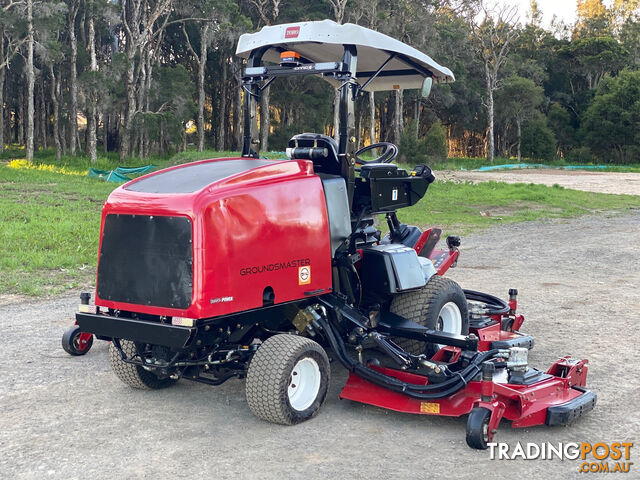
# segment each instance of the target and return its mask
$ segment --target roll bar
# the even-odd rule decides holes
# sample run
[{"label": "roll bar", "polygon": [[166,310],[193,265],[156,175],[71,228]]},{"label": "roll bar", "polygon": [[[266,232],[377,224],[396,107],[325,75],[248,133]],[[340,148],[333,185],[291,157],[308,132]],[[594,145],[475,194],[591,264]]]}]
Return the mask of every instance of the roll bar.
[{"label": "roll bar", "polygon": [[260,99],[263,91],[275,78],[296,75],[316,75],[331,76],[340,83],[339,123],[336,127],[338,131],[338,157],[341,167],[341,173],[347,183],[349,201],[351,205],[355,184],[355,160],[353,155],[355,151],[355,129],[354,108],[355,100],[360,88],[354,79],[357,65],[357,50],[355,45],[344,45],[344,50],[341,62],[332,62],[314,63],[302,58],[300,66],[261,66],[263,54],[271,47],[266,46],[251,51],[247,63],[242,80],[244,93],[244,125],[242,157],[259,158],[259,145],[257,123],[257,103]]}]

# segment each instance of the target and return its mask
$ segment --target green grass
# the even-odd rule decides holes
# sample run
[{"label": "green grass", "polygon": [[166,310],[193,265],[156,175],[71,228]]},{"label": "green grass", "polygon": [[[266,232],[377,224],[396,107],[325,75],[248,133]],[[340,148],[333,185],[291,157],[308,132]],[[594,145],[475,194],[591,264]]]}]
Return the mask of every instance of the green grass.
[{"label": "green grass", "polygon": [[417,205],[399,211],[398,216],[404,222],[424,227],[432,225],[444,228],[446,233],[465,233],[499,224],[554,218],[567,218],[606,211],[621,211],[640,208],[640,196],[601,194],[568,189],[556,185],[552,187],[535,184],[509,184],[491,181],[474,184],[470,182],[461,183],[436,181],[429,188],[423,200]]},{"label": "green grass", "polygon": [[[60,173],[44,170],[10,168],[7,163],[0,161],[0,294],[14,293],[30,295],[54,294],[67,290],[85,288],[94,282],[98,246],[101,208],[109,193],[119,185],[85,177],[89,159],[65,157],[59,165],[49,152],[40,152],[35,162],[41,165],[54,165]],[[640,207],[640,196],[598,194],[532,184],[509,184],[490,182],[475,184],[470,183],[436,182],[429,189],[424,199],[416,206],[398,211],[401,221],[423,227],[432,225],[444,228],[446,232],[463,234],[498,224],[550,218],[567,218],[579,215],[613,210],[622,211]],[[129,166],[152,164],[163,166],[206,158],[232,156],[238,152],[199,152],[188,151],[169,158],[161,157],[125,162]],[[110,169],[119,164],[116,155],[100,158],[97,168]],[[13,159],[23,157],[23,151],[15,150]],[[11,158],[7,152],[5,159]]]}]

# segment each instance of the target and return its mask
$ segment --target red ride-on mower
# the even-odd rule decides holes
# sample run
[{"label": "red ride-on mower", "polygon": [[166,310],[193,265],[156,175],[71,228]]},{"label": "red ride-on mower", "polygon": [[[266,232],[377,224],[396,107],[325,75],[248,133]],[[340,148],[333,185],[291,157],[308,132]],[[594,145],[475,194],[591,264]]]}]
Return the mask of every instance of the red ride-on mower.
[{"label": "red ride-on mower", "polygon": [[[244,136],[242,157],[213,159],[173,167],[135,179],[113,191],[103,209],[95,304],[76,314],[79,330],[110,342],[110,361],[115,374],[128,386],[146,389],[163,388],[183,379],[218,385],[232,377],[246,378],[246,397],[252,413],[267,421],[291,425],[315,416],[326,399],[330,372],[327,351],[351,372],[340,398],[416,414],[456,416],[468,414],[467,443],[474,448],[487,448],[503,416],[515,427],[568,424],[594,407],[596,396],[585,388],[588,362],[562,358],[545,372],[530,367],[526,356],[534,340],[520,331],[524,318],[517,313],[517,292],[511,289],[508,302],[480,292],[465,290],[442,275],[458,261],[460,238],[450,235],[443,250],[436,248],[441,232],[435,228],[426,231],[401,223],[395,212],[420,201],[435,178],[428,166],[418,165],[408,172],[391,163],[399,152],[394,144],[378,143],[354,152],[354,103],[363,91],[420,88],[426,96],[433,82],[453,82],[453,74],[424,54],[396,40],[360,26],[325,21],[264,27],[260,32],[241,36],[236,53],[248,59],[244,75]],[[264,89],[275,79],[299,75],[318,75],[340,89],[338,142],[323,134],[302,133],[289,141],[288,160],[259,159],[256,106]],[[373,218],[385,214],[390,233],[382,235]],[[375,148],[383,150],[377,159],[366,161],[362,154]]]}]

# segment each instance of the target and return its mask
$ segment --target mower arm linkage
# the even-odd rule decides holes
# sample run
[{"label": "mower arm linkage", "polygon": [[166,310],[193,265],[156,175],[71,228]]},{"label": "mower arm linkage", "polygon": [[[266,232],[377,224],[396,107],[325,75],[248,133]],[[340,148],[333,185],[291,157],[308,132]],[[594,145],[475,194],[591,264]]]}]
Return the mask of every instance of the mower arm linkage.
[{"label": "mower arm linkage", "polygon": [[[326,337],[329,344],[344,367],[353,373],[370,382],[396,392],[402,393],[410,397],[424,400],[445,398],[463,389],[476,375],[482,371],[482,365],[496,356],[500,351],[495,349],[475,354],[467,366],[451,375],[448,379],[436,384],[419,385],[407,383],[373,369],[351,358],[348,354],[337,323],[341,318],[351,321],[356,327],[368,331],[372,330],[366,324],[367,319],[362,314],[345,303],[343,299],[335,295],[329,295],[318,299],[326,308],[334,318],[320,317],[317,321]],[[439,333],[414,324],[427,332],[420,335],[415,331],[416,336],[408,337],[424,341],[439,342],[449,344],[454,340],[462,341],[467,337],[455,336],[460,338],[452,339],[450,335],[444,336]],[[404,330],[395,330],[389,325],[390,330],[397,331],[399,336],[406,336]],[[395,316],[403,321],[402,317]]]}]

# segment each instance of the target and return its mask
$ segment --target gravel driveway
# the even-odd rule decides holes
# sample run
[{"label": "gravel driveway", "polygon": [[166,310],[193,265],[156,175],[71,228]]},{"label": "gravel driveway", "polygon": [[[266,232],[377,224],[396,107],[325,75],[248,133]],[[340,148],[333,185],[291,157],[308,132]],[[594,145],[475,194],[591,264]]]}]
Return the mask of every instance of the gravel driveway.
[{"label": "gravel driveway", "polygon": [[556,184],[567,188],[600,193],[619,194],[640,195],[640,173],[604,172],[585,170],[539,169],[518,169],[514,170],[505,170],[480,172],[474,171],[455,171],[449,170],[436,172],[437,179],[446,180],[481,182],[492,181],[511,183],[532,183],[552,186]]},{"label": "gravel driveway", "polygon": [[[468,449],[464,439],[466,420],[401,414],[337,399],[347,373],[334,362],[331,390],[323,411],[313,420],[292,428],[272,425],[252,417],[244,398],[243,381],[231,380],[218,388],[185,381],[168,390],[147,392],[128,389],[109,370],[106,342],[97,342],[86,357],[71,358],[60,347],[60,336],[70,324],[78,302],[75,294],[45,301],[0,306],[1,349],[4,359],[0,388],[0,478],[113,479],[144,478],[335,478],[412,478],[564,478],[577,476],[578,461],[491,461],[487,452]],[[597,409],[572,427],[513,430],[505,420],[499,430],[496,441],[517,442],[635,441],[630,460],[638,458],[640,423],[640,388],[638,335],[640,294],[640,212],[622,216],[584,217],[572,220],[502,226],[464,239],[460,263],[449,275],[465,287],[505,296],[509,287],[519,288],[521,310],[527,318],[524,330],[538,340],[530,356],[531,363],[544,369],[558,356],[568,354],[591,360],[588,384],[599,396]],[[631,477],[637,478],[639,465],[633,465]]]}]

